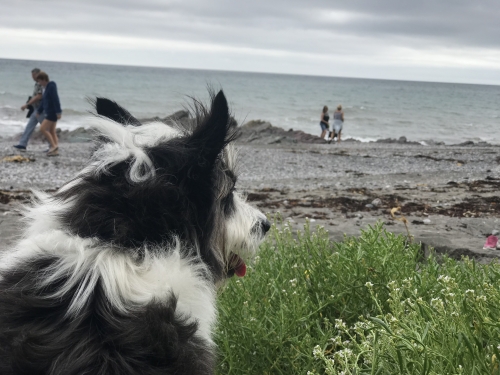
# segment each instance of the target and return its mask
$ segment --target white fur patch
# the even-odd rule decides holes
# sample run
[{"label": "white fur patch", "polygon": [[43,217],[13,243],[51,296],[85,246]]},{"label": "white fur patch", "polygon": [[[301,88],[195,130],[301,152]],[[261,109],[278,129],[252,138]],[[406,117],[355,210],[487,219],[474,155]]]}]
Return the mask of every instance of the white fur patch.
[{"label": "white fur patch", "polygon": [[71,202],[62,203],[53,199],[51,195],[40,191],[33,191],[34,196],[38,202],[32,204],[32,206],[27,206],[23,208],[23,221],[27,224],[23,233],[24,238],[45,233],[51,230],[58,229],[62,229],[62,225],[59,220],[59,215],[69,209],[73,203]]},{"label": "white fur patch", "polygon": [[159,122],[153,122],[136,127],[131,125],[123,125],[103,117],[92,117],[89,121],[89,125],[101,134],[113,142],[103,144],[94,154],[92,163],[96,174],[105,173],[107,169],[132,157],[130,172],[130,177],[133,182],[142,182],[154,177],[156,173],[155,168],[151,160],[143,150],[144,147],[152,147],[168,140],[183,135],[180,131],[172,127]]},{"label": "white fur patch", "polygon": [[59,230],[54,230],[33,236],[20,242],[15,250],[4,258],[0,267],[0,272],[39,257],[55,256],[59,259],[44,276],[42,280],[37,281],[39,288],[69,276],[68,280],[52,297],[58,297],[72,293],[72,289],[76,287],[77,291],[68,310],[68,315],[76,315],[87,303],[99,280],[101,280],[106,297],[115,308],[124,313],[133,313],[136,306],[143,306],[151,302],[167,302],[172,292],[178,299],[176,314],[198,323],[198,335],[211,342],[212,326],[216,319],[215,294],[213,283],[205,278],[208,273],[203,263],[181,256],[179,241],[173,249],[159,249],[145,250],[145,259],[138,261],[134,256],[109,247],[103,247],[96,239],[85,239],[75,236],[71,236]]},{"label": "white fur patch", "polygon": [[226,222],[225,247],[227,257],[231,251],[244,259],[251,258],[255,253],[263,238],[263,234],[261,230],[255,230],[256,226],[259,227],[259,223],[266,218],[264,214],[247,203],[239,194],[235,192],[234,197],[235,210]]}]

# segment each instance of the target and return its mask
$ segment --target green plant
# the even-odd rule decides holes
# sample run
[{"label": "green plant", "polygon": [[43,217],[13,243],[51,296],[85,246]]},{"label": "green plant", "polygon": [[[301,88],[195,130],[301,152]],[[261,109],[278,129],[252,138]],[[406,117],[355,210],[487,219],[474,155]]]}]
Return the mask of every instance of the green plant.
[{"label": "green plant", "polygon": [[219,301],[220,316],[216,339],[220,352],[219,373],[226,374],[340,374],[497,374],[500,342],[500,291],[500,268],[497,264],[479,265],[467,258],[460,262],[448,259],[438,262],[433,256],[422,262],[419,245],[408,245],[405,237],[392,234],[379,225],[364,231],[359,238],[345,238],[342,243],[332,243],[324,228],[312,233],[307,224],[302,232],[294,233],[286,224],[274,226],[245,278],[230,280],[221,293]]}]

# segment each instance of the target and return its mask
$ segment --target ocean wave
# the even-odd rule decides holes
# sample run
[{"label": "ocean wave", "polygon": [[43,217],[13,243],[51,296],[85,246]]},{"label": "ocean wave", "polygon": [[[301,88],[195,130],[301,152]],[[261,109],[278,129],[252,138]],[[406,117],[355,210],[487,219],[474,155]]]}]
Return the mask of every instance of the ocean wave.
[{"label": "ocean wave", "polygon": [[5,104],[7,105],[0,106],[0,110],[5,109],[16,109],[16,110],[20,108],[21,107],[17,108],[19,107],[15,107],[11,105]]},{"label": "ocean wave", "polygon": [[64,116],[89,116],[91,112],[90,111],[85,111],[77,110],[69,108],[62,108]]},{"label": "ocean wave", "polygon": [[378,138],[364,137],[352,136],[348,136],[348,138],[354,139],[354,140],[362,142],[362,143],[375,142],[379,139]]},{"label": "ocean wave", "polygon": [[22,127],[26,125],[26,121],[11,119],[0,119],[0,126],[3,127],[18,127],[18,126]]}]

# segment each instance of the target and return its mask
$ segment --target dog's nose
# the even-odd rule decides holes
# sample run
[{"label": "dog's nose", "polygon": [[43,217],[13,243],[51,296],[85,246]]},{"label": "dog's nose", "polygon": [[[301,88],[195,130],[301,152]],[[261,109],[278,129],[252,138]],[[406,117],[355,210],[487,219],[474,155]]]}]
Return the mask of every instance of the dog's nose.
[{"label": "dog's nose", "polygon": [[267,219],[263,219],[265,220],[261,221],[261,227],[264,234],[268,232],[271,226],[271,224]]}]

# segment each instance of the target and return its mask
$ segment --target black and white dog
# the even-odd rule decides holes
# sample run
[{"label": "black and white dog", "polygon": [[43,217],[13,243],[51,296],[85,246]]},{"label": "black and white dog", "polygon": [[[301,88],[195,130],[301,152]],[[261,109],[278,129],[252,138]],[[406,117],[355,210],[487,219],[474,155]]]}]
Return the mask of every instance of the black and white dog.
[{"label": "black and white dog", "polygon": [[236,190],[235,153],[229,144],[234,138],[236,129],[231,120],[226,99],[222,91],[212,97],[211,108],[207,109],[195,102],[196,122],[191,129],[155,122],[142,125],[124,109],[108,99],[96,99],[96,114],[92,125],[98,132],[97,148],[90,162],[76,177],[53,196],[38,193],[35,204],[25,212],[27,224],[22,240],[0,260],[0,374],[94,375],[213,374],[215,355],[212,331],[216,317],[215,296],[217,286],[228,276],[245,274],[245,260],[253,254],[271,225],[263,214],[246,203]]}]

